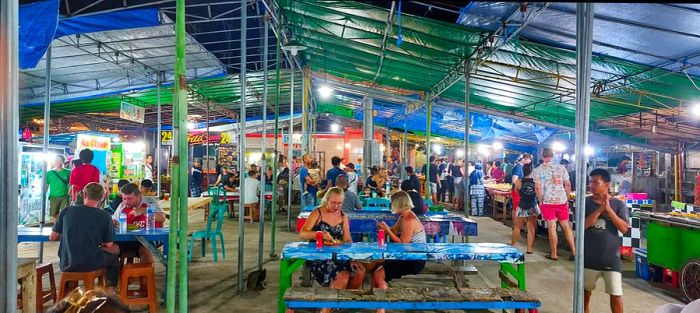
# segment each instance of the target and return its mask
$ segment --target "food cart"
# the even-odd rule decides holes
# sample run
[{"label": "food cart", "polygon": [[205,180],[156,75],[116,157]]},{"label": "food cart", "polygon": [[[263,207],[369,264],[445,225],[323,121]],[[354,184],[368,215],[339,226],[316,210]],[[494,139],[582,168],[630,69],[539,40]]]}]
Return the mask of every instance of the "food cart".
[{"label": "food cart", "polygon": [[637,211],[632,215],[647,222],[647,253],[648,263],[664,268],[664,280],[669,284],[679,288],[689,302],[700,298],[700,244],[700,213],[694,211],[693,207],[688,205],[685,210],[665,213],[644,211]]}]

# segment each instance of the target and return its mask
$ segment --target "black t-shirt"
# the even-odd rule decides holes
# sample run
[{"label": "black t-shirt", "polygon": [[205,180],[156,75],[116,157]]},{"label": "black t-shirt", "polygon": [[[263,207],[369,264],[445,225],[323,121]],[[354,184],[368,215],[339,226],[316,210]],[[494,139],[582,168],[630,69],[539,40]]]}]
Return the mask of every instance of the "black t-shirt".
[{"label": "black t-shirt", "polygon": [[451,164],[450,167],[450,171],[452,176],[456,178],[463,177],[462,173],[460,169],[460,166],[454,165],[456,164]]},{"label": "black t-shirt", "polygon": [[417,175],[414,174],[409,176],[409,182],[410,180],[412,187],[413,185],[413,189],[417,191],[421,189],[419,177],[418,179]]},{"label": "black t-shirt", "polygon": [[93,267],[96,269],[103,265],[98,263],[102,243],[113,242],[115,237],[111,216],[105,211],[97,208],[93,208],[85,206],[71,206],[60,212],[56,222],[53,227],[52,231],[61,234],[58,253],[60,260],[60,265],[61,271],[68,272],[74,269],[78,271],[83,271],[87,268]]},{"label": "black t-shirt", "polygon": [[[438,181],[439,170],[438,166],[434,164],[430,164],[430,174],[429,172],[430,177],[429,181],[432,183],[437,183]],[[422,169],[422,173],[426,174],[426,168],[427,164],[425,165],[424,165]]]},{"label": "black t-shirt", "polygon": [[[614,271],[621,272],[621,264],[619,252],[619,248],[621,245],[621,239],[615,226],[607,215],[601,214],[596,224],[593,225],[586,229],[584,235],[584,267],[590,269],[602,271]],[[629,223],[629,212],[624,202],[613,197],[610,201],[611,207],[618,217]],[[598,209],[600,205],[597,205],[590,196],[586,197],[585,208],[587,217]]]},{"label": "black t-shirt", "polygon": [[419,193],[415,191],[408,191],[407,193],[411,199],[414,206],[415,207],[411,210],[416,214],[425,214],[426,206],[425,208],[425,203],[423,199]]},{"label": "black t-shirt", "polygon": [[518,207],[526,210],[534,208],[537,204],[536,196],[536,192],[534,180],[531,178],[524,178],[521,180],[522,184],[519,190],[520,199]]}]

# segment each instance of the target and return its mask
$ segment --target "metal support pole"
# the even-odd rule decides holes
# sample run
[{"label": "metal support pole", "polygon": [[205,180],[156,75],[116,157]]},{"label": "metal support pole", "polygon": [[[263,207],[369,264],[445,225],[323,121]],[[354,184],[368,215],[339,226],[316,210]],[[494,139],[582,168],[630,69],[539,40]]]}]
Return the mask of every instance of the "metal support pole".
[{"label": "metal support pole", "polygon": [[[40,222],[40,226],[44,227],[45,223],[46,209],[47,204],[46,197],[48,193],[47,177],[48,173],[48,149],[50,138],[50,132],[49,128],[50,124],[51,96],[51,75],[52,53],[52,45],[49,45],[46,54],[45,95],[44,116],[42,153],[44,157],[42,172],[43,173],[42,180],[42,204]],[[38,254],[39,263],[43,263],[44,243],[40,242]]]},{"label": "metal support pole", "polygon": [[406,119],[404,119],[404,123],[403,142],[403,166],[401,170],[401,179],[406,181],[407,177],[407,173],[405,169],[409,164],[408,157],[408,145],[407,138],[408,140],[407,133],[407,124]]},{"label": "metal support pole", "polygon": [[584,288],[583,283],[584,259],[584,232],[585,212],[586,172],[586,164],[583,151],[588,141],[590,105],[590,92],[589,88],[591,75],[592,45],[593,33],[593,20],[594,8],[593,3],[577,3],[577,41],[576,45],[577,59],[576,92],[576,136],[575,151],[580,161],[576,163],[576,205],[575,216],[577,224],[575,237],[577,250],[575,262],[573,313],[584,313]]},{"label": "metal support pole", "polygon": [[[426,164],[425,181],[426,199],[432,199],[432,193],[430,181],[430,169],[431,165],[430,158],[430,150],[431,146],[430,142],[431,136],[432,112],[432,103],[429,99],[429,97],[426,97],[426,143]],[[434,203],[435,206],[438,203]]]},{"label": "metal support pole", "polygon": [[[275,178],[273,181],[273,203],[271,219],[270,258],[276,258],[276,227],[277,201],[279,196],[277,191],[278,187],[278,182],[277,175],[279,175],[278,171],[279,157],[281,154],[279,150],[279,120],[280,88],[280,39],[277,37],[276,44],[276,85],[275,108],[274,133],[275,151],[275,160],[273,173]],[[265,25],[265,31],[268,32],[269,27],[269,20]]]},{"label": "metal support pole", "polygon": [[0,147],[4,148],[6,153],[0,153],[0,175],[3,179],[0,184],[0,312],[16,312],[17,298],[17,247],[18,199],[18,153],[17,131],[19,127],[18,74],[18,0],[2,0],[0,4],[0,83],[0,143]]},{"label": "metal support pole", "polygon": [[[176,4],[176,38],[175,42],[176,54],[173,111],[173,129],[174,147],[172,153],[171,214],[169,241],[168,265],[167,292],[167,313],[175,313],[176,285],[176,275],[179,271],[179,291],[180,295],[179,306],[179,312],[187,312],[187,253],[180,253],[179,257],[180,267],[176,268],[178,259],[178,240],[183,246],[187,239],[187,224],[186,215],[188,188],[188,151],[186,118],[188,110],[187,105],[186,82],[185,73],[186,69],[185,50],[186,46],[185,17],[185,0],[178,0]],[[182,215],[185,215],[184,225]]]},{"label": "metal support pole", "polygon": [[266,179],[265,175],[266,167],[266,159],[265,154],[266,150],[267,132],[266,130],[267,124],[268,87],[268,49],[269,16],[265,16],[264,21],[265,29],[264,33],[263,58],[263,78],[264,83],[263,88],[263,96],[262,100],[263,104],[262,139],[261,149],[262,159],[260,172],[261,172],[260,204],[261,204],[259,220],[259,237],[258,260],[258,270],[262,270],[263,264],[264,237],[265,211],[265,194],[266,190],[265,185]]},{"label": "metal support pole", "polygon": [[[241,98],[240,103],[239,128],[239,140],[238,163],[240,176],[244,178],[246,165],[245,166],[246,128],[246,115],[247,81],[246,72],[247,68],[246,64],[247,60],[247,1],[242,3],[241,14],[241,67],[240,74],[241,88],[240,92]],[[245,204],[244,198],[245,192],[245,181],[243,178],[239,187],[240,191],[239,204],[239,216],[238,261],[238,267],[237,284],[238,292],[242,294],[244,287],[243,283],[244,267],[244,233],[245,229],[244,226]]]},{"label": "metal support pole", "polygon": [[[294,124],[294,68],[293,63],[290,63],[291,84],[290,91],[290,117],[288,137],[288,162],[292,162],[293,158],[293,142],[294,132],[293,130]],[[290,231],[292,230],[291,226],[292,204],[293,181],[294,173],[291,171],[293,163],[290,163],[290,180],[288,186],[287,230]],[[300,181],[301,188],[301,192],[303,193],[304,187],[302,182]]]},{"label": "metal support pole", "polygon": [[205,174],[204,175],[205,181],[207,186],[209,186],[209,173],[211,169],[209,166],[210,154],[210,144],[209,140],[210,136],[210,101],[207,101],[206,106],[206,110],[205,114],[206,118],[206,151],[205,149],[206,157],[206,161],[205,161],[207,165]]},{"label": "metal support pole", "polygon": [[302,156],[308,153],[307,137],[308,121],[308,110],[307,106],[308,102],[307,92],[306,88],[308,87],[307,82],[307,76],[306,69],[301,69],[302,77],[301,87],[302,89],[302,118],[301,129],[302,139],[301,137],[302,145]]},{"label": "metal support pole", "polygon": [[463,182],[464,186],[463,201],[465,216],[469,216],[470,211],[469,208],[469,194],[468,190],[469,186],[469,163],[470,157],[469,148],[470,120],[470,80],[471,64],[469,60],[465,60],[464,73],[465,86],[464,93],[465,119],[464,159],[463,163],[464,169]]},{"label": "metal support pole", "polygon": [[156,170],[157,188],[157,195],[159,199],[162,194],[161,187],[161,159],[162,153],[161,149],[162,143],[162,134],[161,136],[162,128],[162,117],[161,96],[162,72],[157,72],[157,119],[156,150],[156,164],[157,172]]},{"label": "metal support pole", "polygon": [[364,173],[363,179],[366,180],[370,173],[369,169],[372,165],[372,147],[374,131],[373,108],[373,97],[368,96],[364,104],[364,108],[363,117],[364,121],[363,126],[363,161],[361,173]]}]

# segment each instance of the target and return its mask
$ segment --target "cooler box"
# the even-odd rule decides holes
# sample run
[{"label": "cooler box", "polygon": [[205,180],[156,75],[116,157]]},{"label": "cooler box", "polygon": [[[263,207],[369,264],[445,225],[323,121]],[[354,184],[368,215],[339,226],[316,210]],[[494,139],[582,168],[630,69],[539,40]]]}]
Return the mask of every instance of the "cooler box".
[{"label": "cooler box", "polygon": [[652,280],[651,274],[649,270],[649,266],[647,258],[647,251],[644,249],[635,249],[634,253],[635,255],[635,262],[636,276],[646,281]]}]

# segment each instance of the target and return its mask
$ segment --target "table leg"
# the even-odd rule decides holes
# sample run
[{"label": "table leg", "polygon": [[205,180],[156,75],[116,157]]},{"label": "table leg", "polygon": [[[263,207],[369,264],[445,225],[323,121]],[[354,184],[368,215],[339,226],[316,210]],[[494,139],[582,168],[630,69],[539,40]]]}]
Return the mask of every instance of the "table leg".
[{"label": "table leg", "polygon": [[284,313],[286,310],[286,305],[284,301],[284,295],[286,291],[292,284],[292,276],[294,272],[298,269],[304,264],[304,260],[300,259],[294,259],[290,260],[284,259],[281,260],[280,277],[278,299],[278,313]]},{"label": "table leg", "polygon": [[[511,275],[516,281],[519,289],[526,291],[525,272],[525,264],[526,263],[522,262],[517,264],[505,263],[500,263],[500,269],[503,274],[507,275]],[[507,288],[510,286],[502,278],[501,283],[501,288]]]},{"label": "table leg", "polygon": [[25,313],[36,313],[36,297],[37,297],[35,284],[36,282],[36,269],[34,268],[29,275],[24,277],[21,279],[22,299],[22,303],[23,307],[22,312]]},{"label": "table leg", "polygon": [[[167,267],[167,261],[165,257],[153,244],[150,240],[148,240],[142,236],[135,236],[135,237],[153,256],[162,264]],[[165,243],[164,246],[166,245]],[[166,249],[165,247],[164,250]]]}]

